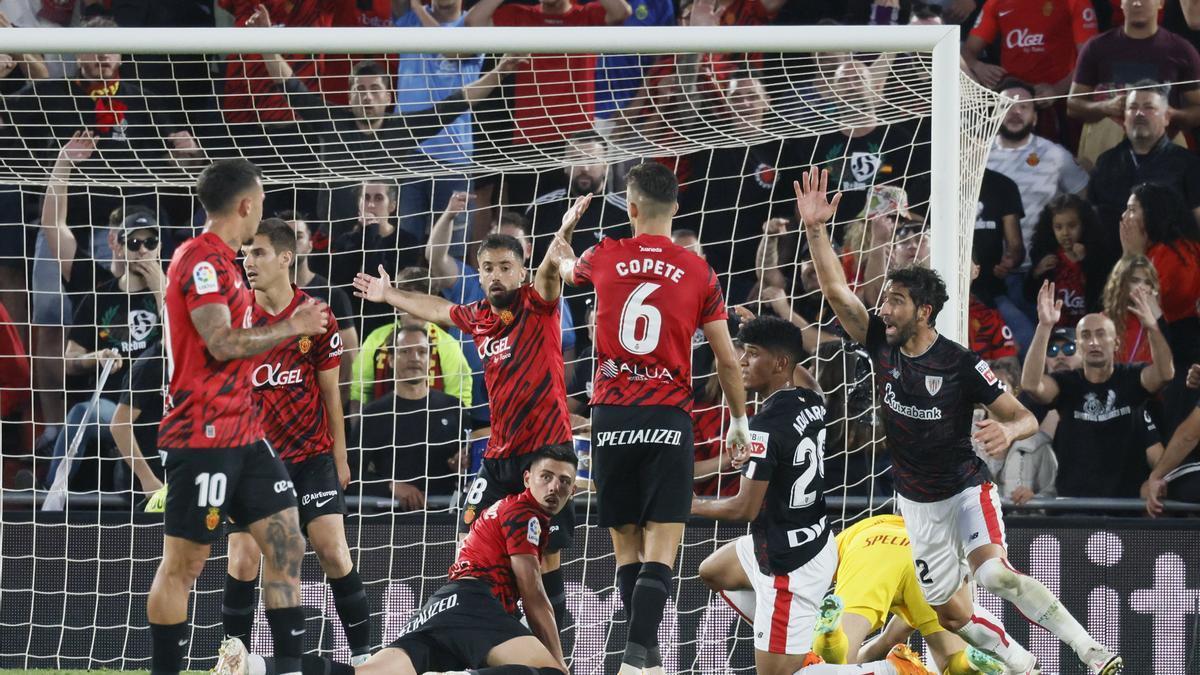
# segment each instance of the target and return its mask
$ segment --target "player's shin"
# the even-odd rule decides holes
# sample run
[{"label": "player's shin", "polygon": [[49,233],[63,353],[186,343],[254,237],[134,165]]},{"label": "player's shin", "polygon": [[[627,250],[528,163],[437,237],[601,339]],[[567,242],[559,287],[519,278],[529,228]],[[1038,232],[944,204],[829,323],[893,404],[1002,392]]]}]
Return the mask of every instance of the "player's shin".
[{"label": "player's shin", "polygon": [[1035,658],[1007,633],[999,619],[986,609],[976,604],[973,608],[972,616],[968,619],[963,627],[956,631],[968,644],[993,654],[1003,661],[1008,668],[1018,673],[1027,672],[1035,662]]},{"label": "player's shin", "polygon": [[152,643],[151,668],[152,675],[177,675],[181,670],[182,662],[189,643],[189,624],[185,621],[180,623],[167,625],[150,623],[150,627]]},{"label": "player's shin", "polygon": [[657,647],[657,632],[660,625],[672,578],[671,568],[662,563],[646,562],[642,566],[632,597],[632,614],[629,626],[628,641],[622,663],[634,667],[645,667],[648,650]]},{"label": "player's shin", "polygon": [[303,649],[303,637],[305,633],[305,619],[303,609],[297,606],[271,609],[266,610],[266,617],[271,631],[276,659],[277,672],[281,675],[297,674],[301,672],[301,657]]},{"label": "player's shin", "polygon": [[632,600],[635,586],[642,567],[642,563],[636,562],[619,566],[617,570],[617,581],[618,591],[628,620],[632,613]]},{"label": "player's shin", "polygon": [[221,609],[223,629],[226,637],[236,637],[246,644],[250,644],[250,634],[254,616],[256,579],[244,581],[227,574],[226,576]]},{"label": "player's shin", "polygon": [[370,656],[370,638],[371,632],[370,611],[363,585],[357,569],[352,568],[350,572],[341,578],[330,578],[329,583],[336,609],[344,629],[351,652],[351,660],[356,666]]},{"label": "player's shin", "polygon": [[975,580],[990,592],[1011,603],[1030,621],[1046,629],[1068,645],[1082,659],[1092,650],[1101,647],[1042,583],[1015,570],[1005,558],[992,558],[981,564],[975,572]]}]

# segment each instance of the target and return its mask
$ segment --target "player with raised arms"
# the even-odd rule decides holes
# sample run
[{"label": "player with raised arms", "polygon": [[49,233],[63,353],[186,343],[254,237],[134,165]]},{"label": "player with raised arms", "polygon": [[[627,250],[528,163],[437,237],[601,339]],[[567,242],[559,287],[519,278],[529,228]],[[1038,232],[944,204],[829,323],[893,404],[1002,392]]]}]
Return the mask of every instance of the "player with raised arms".
[{"label": "player with raised arms", "polygon": [[[468,305],[456,305],[440,297],[393,288],[382,266],[377,277],[361,272],[354,279],[355,295],[373,302],[385,302],[423,321],[433,322],[444,328],[455,326],[472,337],[482,361],[491,414],[491,433],[478,476],[464,495],[462,530],[470,527],[479,514],[503,497],[523,492],[522,477],[535,450],[547,444],[572,444],[572,434],[567,404],[561,341],[560,299],[562,284],[559,267],[563,246],[569,250],[569,234],[590,202],[591,194],[578,198],[564,216],[561,230],[537,269],[532,283],[526,283],[525,253],[520,241],[511,235],[491,233],[478,246],[479,282],[487,297]],[[565,589],[560,564],[560,551],[570,547],[576,520],[572,506],[559,510],[551,526],[547,556],[543,560],[543,581],[561,628],[566,610]]]},{"label": "player with raised arms", "polygon": [[[357,667],[338,663],[309,654],[303,657],[304,675],[418,675],[426,673],[469,675],[563,675],[569,672],[564,662],[552,608],[541,584],[540,561],[548,542],[548,529],[553,516],[569,505],[574,488],[578,460],[570,445],[549,445],[529,454],[531,461],[523,476],[524,492],[502,498],[483,512],[470,529],[450,570],[448,582],[435,592],[404,626],[398,639]],[[213,671],[218,675],[272,675],[278,672],[276,660],[248,654],[241,640],[230,640],[219,667]],[[517,619],[518,600],[524,609],[529,628]]]},{"label": "player with raised arms", "polygon": [[1015,570],[1007,559],[1004,528],[998,494],[985,465],[971,447],[974,406],[985,405],[990,416],[979,423],[973,437],[990,456],[1004,451],[1014,441],[1034,434],[1037,420],[1004,388],[987,363],[966,348],[938,334],[934,323],[947,298],[944,282],[933,269],[909,267],[889,271],[882,308],[873,316],[849,287],[825,229],[842,195],[827,199],[828,171],[813,168],[794,184],[797,201],[821,289],[849,338],[865,346],[873,363],[899,509],[903,515],[922,592],[936,612],[941,625],[962,637],[968,644],[998,656],[1013,673],[1040,673],[1036,658],[1015,641],[992,614],[974,602],[964,579],[968,574],[986,590],[1016,606],[1018,610],[1070,646],[1093,673],[1109,675],[1120,672],[1122,660],[1091,637],[1042,583]]},{"label": "player with raised arms", "polygon": [[620,673],[662,672],[656,637],[672,580],[672,570],[691,508],[694,456],[691,416],[691,354],[694,334],[701,328],[714,353],[718,378],[732,413],[726,445],[742,448],[748,443],[744,388],[728,328],[726,310],[715,272],[701,257],[671,242],[671,222],[678,208],[678,184],[675,175],[662,164],[650,162],[637,165],[627,173],[628,213],[635,236],[624,239],[606,238],[576,259],[562,246],[561,274],[572,285],[593,285],[596,293],[595,348],[597,363],[592,400],[593,478],[597,486],[600,526],[609,528],[616,558],[618,588],[629,620],[628,637]]},{"label": "player with raised arms", "polygon": [[262,216],[264,192],[258,167],[241,158],[215,161],[200,174],[196,193],[208,217],[203,233],[178,247],[168,268],[164,308],[169,384],[165,415],[160,424],[158,446],[165,453],[166,496],[163,555],[146,602],[152,642],[151,673],[178,673],[189,641],[188,606],[190,591],[200,574],[227,515],[245,526],[264,552],[263,601],[281,673],[299,673],[305,618],[300,603],[299,572],[305,546],[298,519],[296,497],[286,468],[266,440],[253,397],[251,377],[255,362],[249,358],[293,338],[326,334],[329,312],[324,304],[309,300],[292,307],[286,318],[266,326],[253,326],[254,298],[236,262],[237,249],[252,242]]},{"label": "player with raised arms", "polygon": [[[299,521],[327,578],[348,641],[354,663],[364,662],[370,653],[370,612],[361,580],[353,564],[344,529],[345,504],[342,490],[350,479],[338,379],[342,344],[337,321],[329,310],[324,333],[281,342],[259,357],[250,376],[266,438],[285,463],[298,497]],[[261,222],[251,244],[245,247],[243,264],[255,301],[252,324],[266,327],[287,319],[293,309],[307,302],[310,296],[291,283],[290,269],[296,257],[296,231],[284,220],[270,217]],[[228,539],[228,565],[222,602],[222,616],[225,635],[248,643],[255,610],[255,585],[262,551],[241,523],[232,522]]]}]

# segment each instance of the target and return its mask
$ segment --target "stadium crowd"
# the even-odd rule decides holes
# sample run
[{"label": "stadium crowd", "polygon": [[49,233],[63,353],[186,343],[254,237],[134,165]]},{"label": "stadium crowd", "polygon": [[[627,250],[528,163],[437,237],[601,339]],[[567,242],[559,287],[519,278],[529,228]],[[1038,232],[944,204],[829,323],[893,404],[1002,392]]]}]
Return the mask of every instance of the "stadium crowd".
[{"label": "stadium crowd", "polygon": [[[577,256],[600,239],[630,235],[620,167],[606,158],[631,139],[681,139],[713,125],[753,141],[657,159],[674,169],[682,188],[674,239],[712,264],[737,321],[770,313],[798,324],[834,421],[826,474],[845,477],[847,495],[888,494],[887,453],[868,450],[883,435],[871,407],[868,357],[845,338],[821,297],[795,211],[791,184],[810,163],[829,169],[843,198],[832,234],[852,286],[869,307],[879,304],[885,270],[929,261],[929,119],[884,124],[878,109],[896,92],[899,55],[828,54],[792,61],[773,54],[709,54],[692,56],[566,55],[533,58],[474,54],[282,55],[132,57],[115,54],[0,54],[0,407],[5,488],[46,487],[74,442],[90,460],[70,462],[71,489],[141,494],[161,487],[162,468],[155,455],[165,369],[162,310],[165,263],[206,219],[185,187],[137,187],[160,175],[179,184],[213,158],[242,154],[272,174],[329,178],[269,184],[265,211],[296,228],[295,284],[331,305],[345,352],[340,373],[355,493],[392,497],[406,510],[452,494],[490,420],[480,358],[471,338],[352,296],[354,274],[384,270],[404,289],[467,304],[483,299],[473,243],[494,231],[518,237],[527,259],[540,259],[574,197],[596,195],[570,242]],[[520,1],[252,0],[0,0],[0,34],[10,26],[378,26],[833,25],[951,23],[963,26],[962,68],[980,84],[1014,99],[989,152],[976,212],[968,342],[1039,418],[1040,432],[987,459],[1004,497],[1018,504],[1053,497],[1149,498],[1151,511],[1170,486],[1170,496],[1200,502],[1187,462],[1200,437],[1200,156],[1200,10],[1192,0],[931,0],[670,0]],[[695,345],[696,494],[736,494],[738,474],[721,448],[727,418],[709,349]],[[568,289],[560,304],[570,409],[577,434],[587,435],[594,315],[590,294]],[[804,138],[766,141],[762,130],[800,107],[827,110],[842,128]],[[555,170],[481,173],[476,166],[503,157],[557,157]],[[437,176],[348,181],[339,174],[419,175]],[[1167,384],[1147,392],[1141,370],[1150,369]],[[16,176],[35,176],[48,187],[16,183]]]}]

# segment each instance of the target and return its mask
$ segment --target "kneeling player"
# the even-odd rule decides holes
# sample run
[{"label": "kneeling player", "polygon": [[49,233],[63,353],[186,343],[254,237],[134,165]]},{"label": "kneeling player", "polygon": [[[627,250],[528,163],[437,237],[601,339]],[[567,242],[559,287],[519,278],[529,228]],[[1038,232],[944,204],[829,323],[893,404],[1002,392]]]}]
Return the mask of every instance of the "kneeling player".
[{"label": "kneeling player", "polygon": [[[328,327],[322,334],[284,341],[261,356],[250,377],[267,440],[283,460],[298,496],[300,524],[326,574],[355,664],[366,660],[370,652],[370,613],[363,587],[347,544],[343,521],[344,505],[342,490],[349,477],[338,377],[342,344],[336,321],[327,307]],[[296,240],[293,228],[279,218],[263,219],[250,245],[245,248],[244,267],[255,298],[252,321],[255,326],[269,326],[288,318],[293,308],[307,302],[308,295],[291,284],[291,265],[295,258]],[[224,634],[248,642],[254,616],[255,586],[261,555],[258,545],[241,524],[231,524],[228,546],[229,561],[222,605]]]},{"label": "kneeling player", "polygon": [[[902,517],[893,515],[883,515],[865,519],[842,531],[837,537],[838,562],[835,591],[822,603],[813,650],[829,664],[855,663],[882,658],[893,645],[906,641],[914,628],[926,639],[939,670],[945,675],[969,675],[973,673],[1005,673],[1003,664],[984,653],[968,647],[963,640],[940,625],[936,613],[924,598],[917,578],[909,540]],[[863,646],[866,636],[882,628],[889,613],[896,615],[880,636]]]},{"label": "kneeling player", "polygon": [[[334,675],[408,675],[469,669],[480,675],[506,675],[519,665],[523,674],[556,675],[567,672],[550,603],[540,581],[540,559],[545,549],[550,520],[568,503],[573,490],[578,461],[570,445],[550,445],[538,450],[524,476],[526,492],[503,498],[484,512],[471,528],[449,573],[449,582],[436,592],[406,625],[398,639],[357,667],[335,663],[321,657],[304,656],[304,672]],[[274,672],[272,660],[247,654],[241,641],[232,638],[222,643],[220,659],[213,672],[219,675],[242,673],[258,675]],[[526,628],[516,617],[518,599],[522,602],[530,628]]]}]

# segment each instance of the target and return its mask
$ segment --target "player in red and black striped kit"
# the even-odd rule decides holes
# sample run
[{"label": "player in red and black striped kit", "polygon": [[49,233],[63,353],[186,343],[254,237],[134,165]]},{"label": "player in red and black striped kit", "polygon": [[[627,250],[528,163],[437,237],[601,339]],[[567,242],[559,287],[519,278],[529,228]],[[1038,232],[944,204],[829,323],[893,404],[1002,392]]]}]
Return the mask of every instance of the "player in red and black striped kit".
[{"label": "player in red and black striped kit", "polygon": [[[364,662],[370,653],[370,614],[359,573],[354,568],[344,530],[345,505],[342,490],[350,479],[338,379],[342,348],[340,331],[332,312],[326,307],[328,324],[324,333],[285,340],[257,358],[249,376],[267,440],[283,460],[297,493],[300,525],[310,542],[326,575],[350,647],[353,663]],[[291,284],[291,268],[296,256],[296,232],[282,219],[270,218],[261,222],[252,243],[245,248],[244,268],[255,297],[252,324],[265,327],[284,321],[295,308],[310,300],[308,294]],[[227,573],[221,609],[225,635],[248,642],[255,608],[255,587],[260,565],[261,549],[240,523],[230,523]]]},{"label": "player in red and black striped kit", "polygon": [[[433,594],[401,630],[400,637],[356,668],[316,656],[304,656],[304,672],[328,675],[412,675],[469,671],[473,675],[564,675],[570,671],[565,665],[550,603],[540,581],[540,561],[547,547],[551,519],[571,502],[578,462],[570,445],[550,445],[528,454],[531,461],[523,476],[523,491],[500,499],[481,514],[464,540],[450,571],[448,582]],[[277,672],[274,660],[247,654],[243,643],[233,639],[214,672],[218,675],[271,675]],[[518,618],[518,600],[525,611],[528,628]]]},{"label": "player in red and black striped kit", "polygon": [[732,413],[726,444],[743,447],[749,438],[741,374],[727,326],[724,300],[713,269],[701,258],[671,241],[671,223],[678,206],[678,183],[673,173],[661,164],[644,163],[627,172],[628,212],[635,236],[627,239],[604,239],[576,261],[568,248],[559,264],[568,283],[596,287],[596,370],[592,403],[593,476],[598,488],[600,525],[609,527],[617,563],[618,584],[629,621],[629,636],[620,672],[661,671],[656,637],[672,578],[671,572],[691,506],[694,457],[691,410],[691,352],[694,333],[701,328],[714,353],[718,378]]},{"label": "player in red and black striped kit", "polygon": [[[354,282],[357,296],[373,302],[385,302],[421,320],[447,327],[456,326],[473,339],[484,366],[484,375],[491,411],[491,434],[479,474],[465,495],[463,525],[469,528],[478,515],[503,497],[523,491],[522,476],[535,449],[550,444],[570,444],[572,439],[564,376],[559,309],[562,283],[558,262],[570,248],[568,234],[590,202],[590,194],[579,198],[563,217],[563,226],[536,272],[532,284],[526,282],[524,250],[519,240],[507,234],[490,233],[478,247],[479,279],[487,297],[471,305],[455,305],[442,298],[393,288],[382,266],[379,278],[360,272]],[[566,604],[559,552],[571,545],[575,523],[573,507],[564,508],[552,522],[548,549],[543,568],[545,585],[561,627],[565,618]]]},{"label": "player in red and black striped kit", "polygon": [[251,392],[251,358],[292,337],[324,334],[328,325],[325,305],[309,301],[294,308],[286,319],[270,326],[252,327],[254,299],[235,260],[237,249],[252,239],[261,219],[264,193],[258,168],[241,159],[217,161],[200,174],[196,191],[208,217],[203,233],[178,248],[168,269],[164,301],[165,335],[170,380],[166,413],[159,427],[159,448],[167,454],[164,464],[169,491],[166,498],[163,556],[148,597],[147,610],[152,640],[151,673],[178,673],[188,640],[187,601],[226,516],[246,525],[265,553],[264,604],[282,673],[299,673],[305,615],[299,606],[299,568],[304,549],[292,483],[282,462],[266,442]]}]

